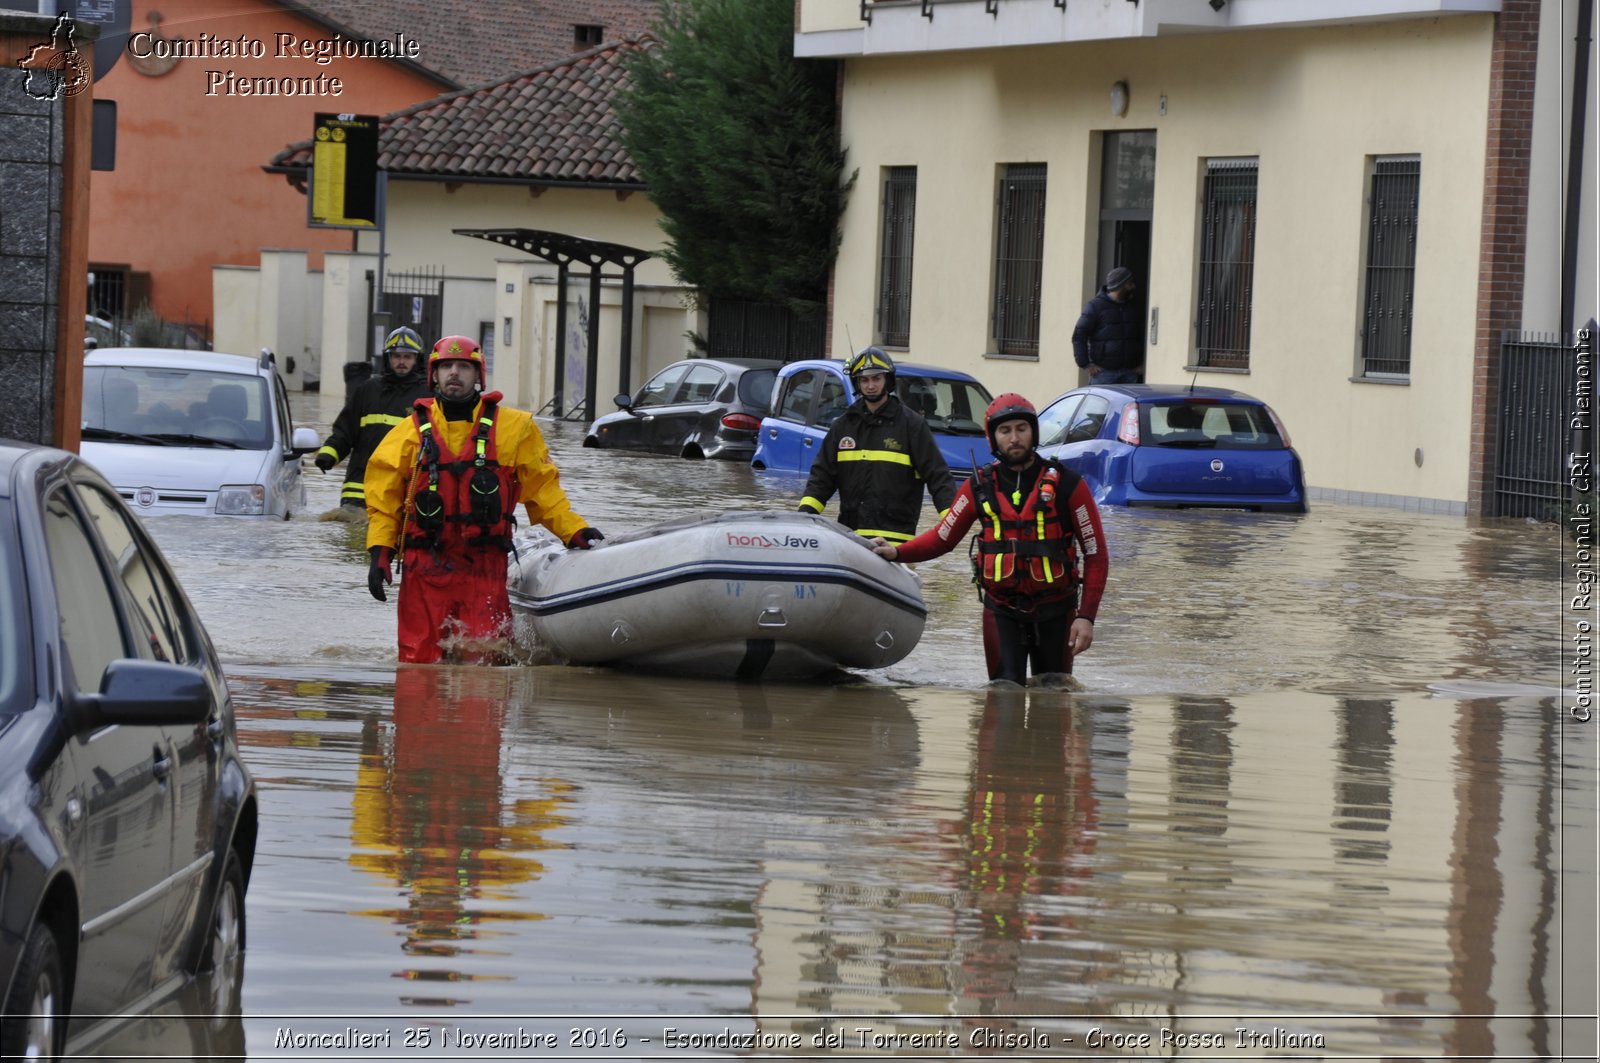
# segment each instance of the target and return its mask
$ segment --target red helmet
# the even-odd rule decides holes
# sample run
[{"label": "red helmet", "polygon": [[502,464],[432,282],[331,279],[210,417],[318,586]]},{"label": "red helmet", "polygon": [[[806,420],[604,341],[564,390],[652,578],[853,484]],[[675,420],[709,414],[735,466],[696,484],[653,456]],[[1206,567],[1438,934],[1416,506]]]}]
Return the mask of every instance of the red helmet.
[{"label": "red helmet", "polygon": [[985,431],[993,451],[999,456],[995,441],[995,429],[999,424],[1009,420],[1024,419],[1032,426],[1034,443],[1038,443],[1039,426],[1037,412],[1032,403],[1020,394],[1012,393],[1005,393],[995,397],[985,411]]},{"label": "red helmet", "polygon": [[452,361],[465,361],[476,365],[478,369],[480,387],[485,383],[486,369],[485,361],[479,345],[468,337],[456,335],[443,337],[434,345],[428,359],[428,377],[432,383],[435,369],[441,363]]}]

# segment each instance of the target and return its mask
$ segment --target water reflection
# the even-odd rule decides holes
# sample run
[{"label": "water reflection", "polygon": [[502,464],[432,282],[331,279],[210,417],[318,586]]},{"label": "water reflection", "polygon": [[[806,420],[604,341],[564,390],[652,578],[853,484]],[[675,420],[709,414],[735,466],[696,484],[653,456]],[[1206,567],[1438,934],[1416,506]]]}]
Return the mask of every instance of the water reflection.
[{"label": "water reflection", "polygon": [[396,669],[391,726],[386,734],[375,716],[364,720],[353,802],[351,864],[395,884],[403,895],[404,907],[360,912],[390,920],[403,929],[402,951],[415,962],[395,975],[416,983],[459,983],[483,977],[471,969],[471,957],[503,935],[489,929],[496,924],[540,919],[510,887],[536,879],[545,869],[534,854],[561,844],[549,836],[568,823],[561,809],[572,800],[567,785],[557,780],[541,780],[539,797],[507,794],[501,755],[505,717],[514,675],[507,669],[416,666]]},{"label": "water reflection", "polygon": [[[956,554],[919,567],[932,613],[922,644],[899,667],[840,686],[742,686],[577,668],[439,669],[422,681],[393,666],[393,614],[365,596],[363,559],[335,524],[155,524],[228,662],[247,753],[262,789],[262,842],[249,897],[251,937],[245,1001],[251,1046],[265,1053],[277,1015],[306,1010],[474,1020],[523,1012],[698,1015],[738,1029],[815,1031],[872,1015],[885,1028],[954,1030],[970,1055],[969,1034],[1023,1030],[1027,1013],[1051,1016],[1051,1032],[1215,1033],[1245,1022],[1326,1038],[1325,1056],[1593,1056],[1593,1024],[1563,1026],[1557,1014],[1592,1014],[1596,820],[1594,733],[1571,727],[1548,692],[1563,680],[1552,628],[1560,555],[1546,529],[1325,505],[1296,520],[1185,513],[1107,512],[1114,580],[1079,691],[986,691],[968,562]],[[555,423],[546,431],[575,505],[604,528],[633,529],[704,509],[790,508],[797,488],[729,464],[636,459],[581,449],[579,429]]]}]

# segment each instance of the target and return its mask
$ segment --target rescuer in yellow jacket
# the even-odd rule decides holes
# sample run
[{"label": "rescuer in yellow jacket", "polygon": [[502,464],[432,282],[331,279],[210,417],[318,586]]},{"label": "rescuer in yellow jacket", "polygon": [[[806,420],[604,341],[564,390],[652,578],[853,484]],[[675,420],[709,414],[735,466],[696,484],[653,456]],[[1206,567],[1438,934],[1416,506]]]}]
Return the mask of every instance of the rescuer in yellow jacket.
[{"label": "rescuer in yellow jacket", "polygon": [[434,663],[444,656],[443,637],[454,639],[460,659],[495,657],[495,645],[511,637],[511,617],[506,579],[517,505],[571,548],[588,549],[605,537],[574,511],[562,488],[541,432],[528,412],[499,407],[499,392],[483,393],[484,361],[477,344],[465,337],[445,336],[433,348],[428,365],[435,398],[419,400],[409,416],[388,433],[367,462],[365,495],[368,512],[369,592],[384,602],[396,551],[401,552],[404,577],[398,600],[399,659],[404,662]]}]

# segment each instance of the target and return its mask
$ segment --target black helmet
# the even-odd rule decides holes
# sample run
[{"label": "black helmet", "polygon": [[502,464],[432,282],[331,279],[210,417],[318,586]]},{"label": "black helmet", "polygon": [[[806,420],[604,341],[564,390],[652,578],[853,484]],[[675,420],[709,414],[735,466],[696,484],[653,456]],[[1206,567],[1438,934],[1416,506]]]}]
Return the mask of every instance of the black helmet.
[{"label": "black helmet", "polygon": [[420,357],[425,350],[425,346],[419,334],[409,327],[399,327],[390,332],[385,339],[383,345],[384,354],[396,349],[410,351]]},{"label": "black helmet", "polygon": [[847,374],[854,385],[858,376],[864,373],[881,372],[887,374],[885,394],[892,394],[895,386],[895,365],[891,357],[882,348],[875,346],[870,346],[863,349],[851,359],[847,367]]}]

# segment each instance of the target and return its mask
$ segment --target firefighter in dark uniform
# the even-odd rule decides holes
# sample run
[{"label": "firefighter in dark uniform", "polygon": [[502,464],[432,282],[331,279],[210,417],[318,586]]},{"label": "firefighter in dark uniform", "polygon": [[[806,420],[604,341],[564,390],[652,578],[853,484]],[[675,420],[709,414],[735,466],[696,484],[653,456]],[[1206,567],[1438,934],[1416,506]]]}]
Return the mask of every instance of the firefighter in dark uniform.
[{"label": "firefighter in dark uniform", "polygon": [[391,331],[383,343],[384,365],[380,375],[360,382],[350,393],[327,438],[313,461],[325,473],[348,455],[349,459],[340,505],[362,516],[365,512],[365,470],[371,454],[394,426],[410,415],[415,400],[428,396],[429,387],[423,365],[425,346],[419,334],[406,326]]},{"label": "firefighter in dark uniform", "polygon": [[1034,406],[1020,394],[1008,393],[995,398],[984,415],[986,430],[996,459],[963,483],[951,508],[934,528],[899,546],[883,540],[875,544],[875,552],[889,560],[922,561],[942,555],[961,543],[975,521],[981,527],[973,548],[976,577],[984,604],[982,630],[989,679],[1026,683],[1030,665],[1035,676],[1072,672],[1073,657],[1093,644],[1095,620],[1108,576],[1107,549],[1098,509],[1087,483],[1058,461],[1037,455],[1038,419]]},{"label": "firefighter in dark uniform", "polygon": [[836,489],[840,497],[840,523],[866,537],[904,543],[915,534],[925,490],[930,491],[941,516],[955,498],[956,484],[923,416],[905,406],[895,393],[895,366],[889,355],[876,346],[865,348],[851,360],[847,371],[858,398],[831,424],[813,465],[798,510],[819,515]]}]

